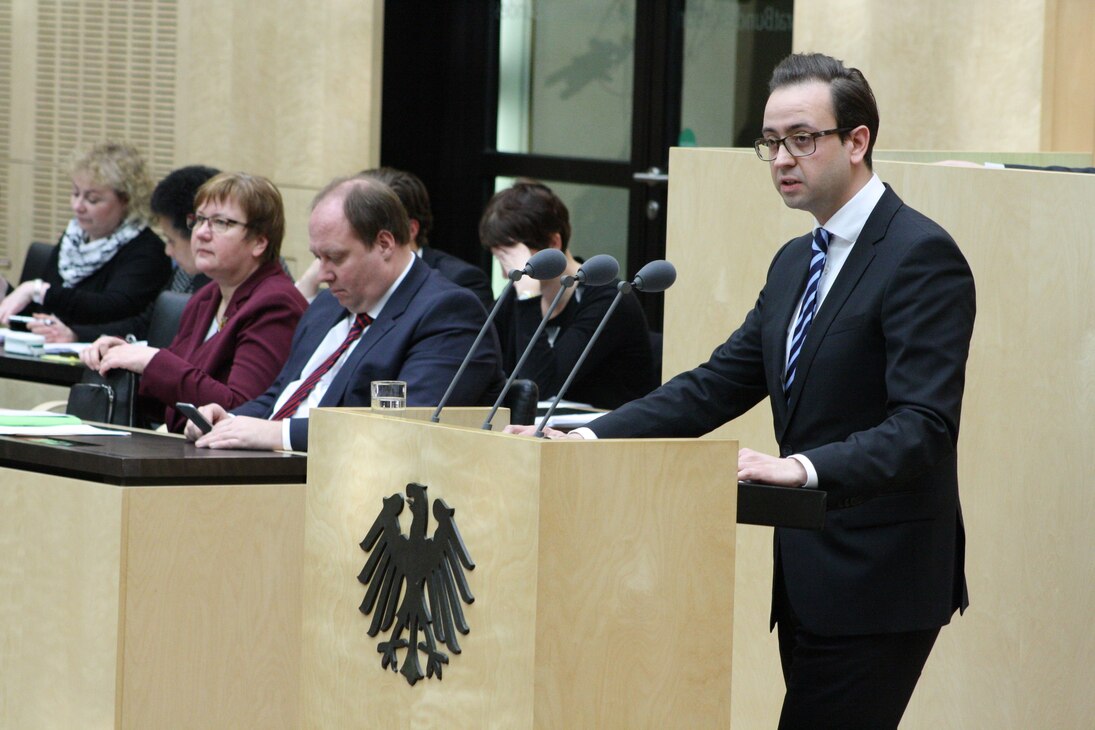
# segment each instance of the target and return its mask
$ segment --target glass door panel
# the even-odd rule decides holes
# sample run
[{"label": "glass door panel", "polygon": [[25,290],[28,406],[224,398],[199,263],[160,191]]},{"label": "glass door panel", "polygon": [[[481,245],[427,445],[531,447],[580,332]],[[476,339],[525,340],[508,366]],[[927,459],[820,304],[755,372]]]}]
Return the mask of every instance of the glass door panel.
[{"label": "glass door panel", "polygon": [[631,142],[634,51],[635,0],[592,2],[585,0],[501,0],[499,23],[499,62],[497,151],[504,152],[627,161],[631,155]]}]

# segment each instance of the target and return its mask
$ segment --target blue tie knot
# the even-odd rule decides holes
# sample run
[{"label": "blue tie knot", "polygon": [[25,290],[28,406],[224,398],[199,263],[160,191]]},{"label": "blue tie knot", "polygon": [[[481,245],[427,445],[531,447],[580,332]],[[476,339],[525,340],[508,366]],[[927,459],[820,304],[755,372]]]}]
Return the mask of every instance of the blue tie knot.
[{"label": "blue tie knot", "polygon": [[820,227],[815,230],[813,240],[813,248],[818,252],[823,253],[827,253],[827,249],[829,244],[830,233],[825,229]]}]

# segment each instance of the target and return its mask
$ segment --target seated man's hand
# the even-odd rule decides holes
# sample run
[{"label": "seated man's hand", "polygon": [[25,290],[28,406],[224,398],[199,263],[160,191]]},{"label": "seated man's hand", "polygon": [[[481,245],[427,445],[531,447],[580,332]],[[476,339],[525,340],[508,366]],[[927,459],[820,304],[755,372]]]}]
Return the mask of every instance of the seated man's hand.
[{"label": "seated man's hand", "polygon": [[[213,423],[213,430],[197,438],[194,445],[200,448],[224,449],[282,450],[282,422],[244,416],[234,417],[228,416],[220,406],[211,404],[198,409]],[[186,429],[187,437],[190,438],[191,429],[197,430],[193,423],[188,423]],[[220,415],[214,413],[213,408],[219,409]]]},{"label": "seated man's hand", "polygon": [[[203,415],[210,424],[215,425],[221,421],[231,419],[231,417],[223,407],[215,403],[211,403],[198,407],[198,411]],[[196,441],[203,435],[200,429],[192,422],[188,420],[184,430],[184,434],[187,439],[191,441]]]}]

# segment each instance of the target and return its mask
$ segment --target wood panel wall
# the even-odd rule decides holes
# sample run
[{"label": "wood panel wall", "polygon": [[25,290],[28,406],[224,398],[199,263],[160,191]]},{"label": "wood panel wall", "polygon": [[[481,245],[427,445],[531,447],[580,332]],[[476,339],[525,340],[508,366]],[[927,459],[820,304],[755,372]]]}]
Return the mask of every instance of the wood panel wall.
[{"label": "wood panel wall", "polygon": [[242,0],[228,4],[202,0],[91,0],[77,4],[48,0],[0,2],[0,210],[0,273],[18,278],[26,245],[31,240],[55,241],[69,218],[67,158],[73,147],[108,137],[128,139],[146,153],[156,179],[176,166],[200,163],[267,176],[279,186],[286,202],[287,232],[284,251],[296,273],[307,265],[307,207],[312,197],[329,179],[379,163],[383,0],[319,0],[310,4],[281,0]]},{"label": "wood panel wall", "polygon": [[825,52],[863,70],[875,92],[882,114],[879,146],[891,149],[977,150],[1007,152],[1044,151],[1095,152],[1095,4],[1087,0],[970,0],[957,4],[948,0],[917,0],[913,2],[877,2],[870,0],[795,0],[793,46],[796,52]]}]

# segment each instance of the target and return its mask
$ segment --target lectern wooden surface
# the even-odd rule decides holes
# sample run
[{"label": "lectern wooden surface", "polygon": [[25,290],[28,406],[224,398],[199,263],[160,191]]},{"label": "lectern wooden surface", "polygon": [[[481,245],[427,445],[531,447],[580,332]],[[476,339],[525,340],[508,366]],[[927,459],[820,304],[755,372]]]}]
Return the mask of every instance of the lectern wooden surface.
[{"label": "lectern wooden surface", "polygon": [[[675,727],[726,726],[729,721],[737,442],[668,440],[579,442],[539,440],[339,409],[312,412],[305,542],[301,713],[303,727]],[[403,490],[411,480],[427,485],[429,497],[446,499],[477,567],[468,575],[475,602],[465,610],[472,631],[459,639],[464,652],[451,657],[441,680],[426,678],[413,687],[400,675],[381,669],[376,639],[366,634],[370,619],[358,611],[365,590],[357,578],[368,556],[358,545],[380,512],[383,498]]]}]

